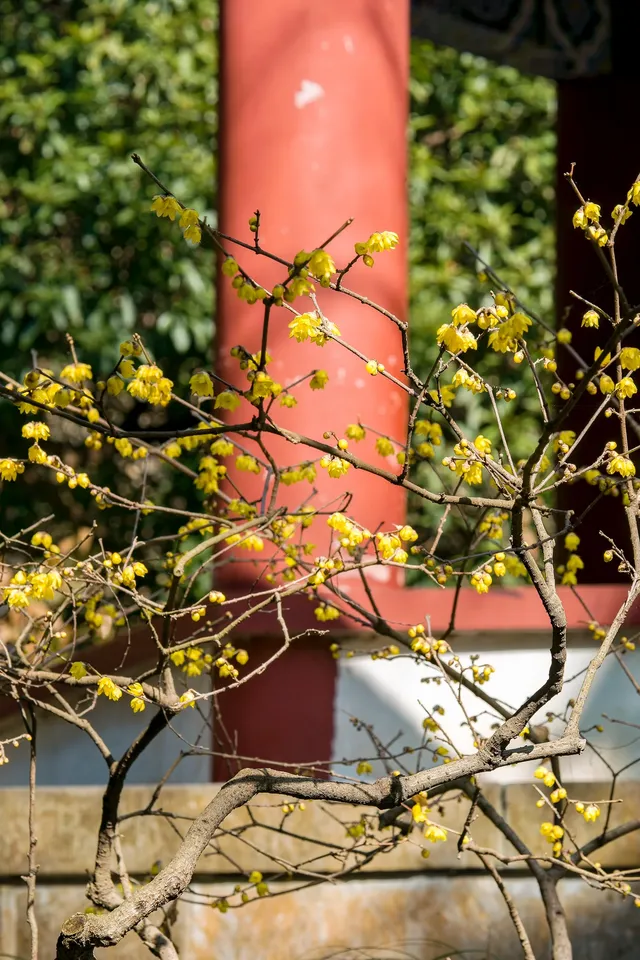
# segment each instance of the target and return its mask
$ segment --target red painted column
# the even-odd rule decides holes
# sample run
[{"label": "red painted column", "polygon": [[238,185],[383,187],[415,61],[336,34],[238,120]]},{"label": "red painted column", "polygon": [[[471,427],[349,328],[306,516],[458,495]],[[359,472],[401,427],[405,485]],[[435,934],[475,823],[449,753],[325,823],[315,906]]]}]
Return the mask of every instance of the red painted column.
[{"label": "red painted column", "polygon": [[[406,143],[409,18],[409,0],[325,0],[320,11],[302,0],[223,0],[221,14],[221,51],[220,228],[225,233],[251,241],[247,219],[259,208],[261,216],[261,246],[287,259],[321,244],[350,216],[355,223],[328,247],[340,267],[353,255],[353,244],[380,230],[395,230],[402,238],[398,249],[377,255],[374,270],[358,265],[349,276],[349,285],[404,319],[407,300],[406,267],[407,234]],[[326,641],[295,645],[258,679],[219,698],[224,725],[241,754],[297,763],[331,755],[335,664],[326,651]],[[312,392],[306,384],[296,390],[297,408],[277,410],[280,424],[319,440],[327,429],[343,436],[346,425],[360,419],[393,437],[402,438],[406,423],[406,396],[380,377],[369,377],[362,362],[332,342],[321,348],[288,338],[289,312],[273,309],[270,324],[270,375],[286,385],[312,368],[326,369],[331,380],[324,392]],[[322,308],[348,341],[401,377],[402,361],[398,331],[389,321],[353,300],[321,289]],[[316,503],[327,503],[346,491],[353,492],[352,515],[370,528],[404,520],[404,494],[375,477],[352,470],[343,478],[334,481],[318,468]],[[241,303],[226,278],[220,278],[218,308],[218,364],[222,376],[240,385],[237,364],[229,356],[230,347],[239,343],[253,352],[260,348],[262,310]],[[237,251],[243,265],[267,287],[284,279],[282,267]],[[269,446],[279,465],[317,458],[317,452],[273,440]],[[283,492],[283,503],[300,501],[299,486]],[[357,453],[372,454],[373,439],[359,445]],[[253,495],[258,497],[264,480],[255,477]],[[313,305],[300,299],[294,305],[301,312]],[[215,774],[226,775],[229,769],[220,762]]]}]

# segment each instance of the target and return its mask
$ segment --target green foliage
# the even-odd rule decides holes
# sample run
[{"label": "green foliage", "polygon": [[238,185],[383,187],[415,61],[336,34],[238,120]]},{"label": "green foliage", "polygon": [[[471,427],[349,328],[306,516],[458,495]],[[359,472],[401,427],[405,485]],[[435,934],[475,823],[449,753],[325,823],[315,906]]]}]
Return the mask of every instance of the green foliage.
[{"label": "green foliage", "polygon": [[[180,240],[169,221],[159,221],[149,211],[154,187],[129,157],[135,151],[187,202],[212,221],[215,209],[215,138],[217,127],[217,5],[209,0],[62,0],[44,5],[38,0],[0,0],[0,126],[5,132],[0,143],[0,347],[6,356],[3,371],[19,379],[31,365],[31,350],[40,365],[58,370],[70,359],[65,333],[71,333],[83,361],[91,363],[97,376],[107,374],[118,358],[117,343],[135,330],[142,332],[153,355],[182,390],[194,365],[210,356],[213,333],[213,263],[207,269],[207,254]],[[30,507],[10,489],[3,492],[3,522],[16,529],[33,521],[33,511],[83,519],[67,494],[45,479],[34,479]],[[82,449],[82,437],[71,434],[59,439],[72,449],[76,469],[94,468],[92,455]],[[126,490],[131,483],[124,469],[115,475],[95,477],[115,490]],[[7,411],[0,455],[8,453],[6,438],[17,414]],[[168,499],[182,503],[181,474]],[[158,496],[150,476],[147,493]]]},{"label": "green foliage", "polygon": [[495,66],[480,58],[420,41],[413,44],[411,67],[410,173],[412,326],[416,349],[428,349],[436,328],[449,320],[451,307],[464,300],[478,307],[486,296],[486,287],[478,282],[474,261],[463,245],[468,241],[517,291],[521,298],[550,319],[553,305],[554,195],[555,141],[555,88],[553,82],[520,74],[512,68]]},{"label": "green foliage", "polygon": [[[0,122],[8,134],[0,142],[0,346],[9,352],[5,372],[21,378],[35,350],[37,362],[58,369],[68,358],[67,331],[73,336],[83,360],[107,375],[120,339],[139,329],[154,356],[181,390],[194,366],[209,361],[213,333],[213,269],[207,270],[207,254],[179,241],[169,223],[148,214],[153,189],[129,157],[136,151],[180,197],[215,222],[216,26],[218,5],[207,0],[155,0],[145,3],[122,0],[66,0],[44,5],[35,0],[0,0]],[[409,196],[411,213],[410,261],[412,348],[418,371],[425,374],[436,355],[434,332],[461,300],[479,307],[489,292],[463,242],[472,244],[534,308],[550,316],[553,284],[553,237],[554,91],[551,83],[419,40],[412,47]],[[519,383],[520,368],[513,365],[502,385],[516,388],[520,399],[505,415],[517,418],[523,448],[535,426],[535,399]],[[460,390],[466,409],[456,411],[471,432],[492,434],[484,405]],[[101,479],[123,492],[129,479],[124,475]],[[33,490],[36,502],[51,503],[54,491]],[[11,522],[22,523],[21,504],[10,504]],[[185,493],[178,482],[171,495],[182,503]],[[132,424],[140,413],[133,406],[127,415]],[[161,426],[161,410],[147,426]],[[86,456],[80,447],[77,467],[81,469]],[[422,513],[413,520],[430,526]]]},{"label": "green foliage", "polygon": [[19,375],[29,362],[29,351],[35,348],[42,363],[66,350],[65,331],[72,333],[87,362],[114,351],[114,341],[140,328],[159,361],[174,354],[205,356],[212,342],[213,278],[194,262],[194,249],[169,237],[170,225],[147,215],[153,190],[129,158],[136,151],[202,214],[212,215],[214,200],[214,133],[216,129],[216,84],[215,5],[207,0],[152,0],[146,3],[111,0],[68,0],[44,5],[37,0],[0,0],[0,125],[5,132],[0,142],[0,287],[1,343],[13,350],[12,371]]},{"label": "green foliage", "polygon": [[[440,324],[449,322],[452,307],[466,301],[475,309],[490,302],[489,289],[498,287],[482,277],[482,269],[464,243],[474,248],[531,309],[542,315],[553,328],[554,252],[555,84],[543,78],[526,76],[509,67],[496,66],[483,59],[421,41],[413,41],[411,60],[410,176],[409,187],[411,219],[410,275],[412,351],[417,372],[425,376],[436,358],[435,333]],[[502,408],[515,457],[525,456],[536,434],[538,409],[532,383],[522,384],[522,368],[512,363],[507,371],[500,357],[481,348],[483,368],[494,385],[516,390],[518,402]],[[455,413],[471,434],[484,433],[496,442],[498,438],[489,406],[465,391],[460,391]],[[432,521],[419,503],[412,508],[412,521],[430,528]]]}]

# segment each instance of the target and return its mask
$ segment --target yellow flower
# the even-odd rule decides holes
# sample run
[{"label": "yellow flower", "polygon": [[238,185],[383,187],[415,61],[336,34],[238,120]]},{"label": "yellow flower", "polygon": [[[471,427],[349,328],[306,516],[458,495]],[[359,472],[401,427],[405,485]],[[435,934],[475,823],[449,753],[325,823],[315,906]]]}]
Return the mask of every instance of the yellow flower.
[{"label": "yellow flower", "polygon": [[440,403],[440,397],[445,408],[451,406],[456,395],[455,387],[448,384],[440,384],[440,390],[434,389],[429,391],[429,394],[435,403]]},{"label": "yellow flower", "polygon": [[452,353],[465,352],[470,349],[477,349],[477,341],[470,331],[465,327],[456,327],[452,324],[443,324],[438,329],[436,335],[437,343],[445,347]]},{"label": "yellow flower", "polygon": [[191,689],[182,694],[179,698],[179,702],[185,707],[189,706],[193,708],[195,707],[196,695],[196,691]]},{"label": "yellow flower", "polygon": [[48,459],[47,455],[36,441],[28,450],[28,458],[30,462],[41,464],[46,463]]},{"label": "yellow flower", "polygon": [[124,357],[128,357],[132,355],[138,356],[141,354],[142,350],[141,346],[132,341],[126,340],[120,343],[119,348],[120,355]]},{"label": "yellow flower", "polygon": [[122,691],[109,677],[102,676],[99,681],[97,689],[98,695],[102,694],[112,701],[117,701],[123,696]]},{"label": "yellow flower", "polygon": [[574,214],[572,218],[572,221],[574,228],[586,229],[588,223],[584,208],[582,205]]},{"label": "yellow flower", "polygon": [[585,312],[583,316],[581,326],[591,328],[599,328],[599,315],[595,310],[590,310]]},{"label": "yellow flower", "polygon": [[390,231],[372,233],[366,244],[368,252],[372,253],[379,252],[395,248],[399,242],[399,238],[397,233]]},{"label": "yellow flower", "polygon": [[417,802],[411,807],[412,818],[415,823],[421,823],[428,822],[428,816],[429,808],[421,803]]},{"label": "yellow flower", "polygon": [[398,563],[406,563],[408,559],[408,554],[402,547],[401,541],[399,535],[388,533],[378,533],[376,536],[379,553],[384,560],[392,560]]},{"label": "yellow flower", "polygon": [[312,274],[322,283],[328,285],[332,274],[336,273],[336,267],[333,258],[324,249],[317,249],[311,256],[308,261],[307,265],[311,274]]},{"label": "yellow flower", "polygon": [[199,215],[193,208],[185,208],[181,214],[179,223],[180,227],[184,229],[199,224]]},{"label": "yellow flower", "polygon": [[365,365],[366,372],[372,376],[376,376],[379,372],[378,365],[377,361],[372,359],[367,361]]},{"label": "yellow flower", "polygon": [[434,445],[441,445],[442,430],[439,424],[423,420],[416,420],[415,431],[416,436],[423,436],[433,441]]},{"label": "yellow flower", "polygon": [[36,421],[31,421],[23,424],[21,433],[23,438],[38,440],[47,440],[50,436],[50,429],[48,425],[42,422]]},{"label": "yellow flower", "polygon": [[345,434],[348,439],[358,442],[364,439],[366,435],[365,429],[359,424],[349,424],[345,430]]},{"label": "yellow flower", "polygon": [[327,470],[328,474],[331,478],[337,479],[346,474],[350,466],[349,462],[339,457],[337,457],[327,454],[325,454],[320,461],[320,464],[322,468]]},{"label": "yellow flower", "polygon": [[476,319],[476,314],[465,302],[455,307],[451,312],[454,326],[461,326],[467,323],[473,323]]},{"label": "yellow flower", "polygon": [[171,390],[174,384],[171,380],[163,376],[162,371],[154,364],[143,364],[135,371],[135,378],[127,385],[127,391],[136,399],[146,401],[152,405],[167,406],[171,399]]},{"label": "yellow flower", "polygon": [[570,331],[566,328],[560,328],[557,332],[556,336],[558,342],[565,345],[570,343],[572,339],[572,335]]},{"label": "yellow flower", "polygon": [[358,775],[363,775],[372,773],[372,765],[367,761],[360,761],[356,767],[356,771]]},{"label": "yellow flower", "polygon": [[640,181],[636,181],[632,186],[628,192],[627,199],[635,205],[638,205],[640,202]]},{"label": "yellow flower", "polygon": [[70,667],[70,674],[74,679],[78,680],[82,678],[87,675],[87,670],[83,662],[73,662]]},{"label": "yellow flower", "polygon": [[144,700],[139,697],[133,697],[130,702],[130,705],[133,712],[137,713],[145,710],[146,705]]},{"label": "yellow flower", "polygon": [[215,456],[225,457],[233,454],[235,449],[232,443],[223,437],[219,437],[210,444],[210,453]]},{"label": "yellow flower", "polygon": [[475,394],[484,392],[486,388],[484,382],[475,374],[470,374],[464,369],[459,369],[453,376],[451,385],[454,387],[463,387],[470,392]]},{"label": "yellow flower", "polygon": [[601,812],[599,807],[595,804],[590,804],[583,810],[583,816],[586,822],[595,822],[599,817]]},{"label": "yellow flower", "polygon": [[584,563],[580,556],[574,553],[568,559],[566,565],[566,570],[571,573],[575,574],[578,570],[584,569]]},{"label": "yellow flower", "polygon": [[614,392],[615,386],[614,382],[610,376],[605,374],[600,377],[599,384],[600,391],[604,394],[610,394]]},{"label": "yellow flower", "polygon": [[425,839],[433,843],[439,842],[443,842],[447,840],[447,832],[442,828],[430,822],[424,832]]},{"label": "yellow flower", "polygon": [[177,441],[173,441],[166,445],[163,450],[164,454],[170,457],[175,459],[180,457],[182,453],[182,449],[180,445]]},{"label": "yellow flower", "polygon": [[211,603],[217,604],[221,604],[225,602],[226,598],[225,594],[220,591],[215,590],[210,592],[208,598]]},{"label": "yellow flower", "polygon": [[599,225],[590,224],[587,231],[590,238],[597,242],[599,246],[605,246],[608,240],[608,233]]},{"label": "yellow flower", "polygon": [[261,471],[261,468],[255,458],[249,455],[243,454],[236,458],[236,468],[245,472],[251,472],[258,475]]},{"label": "yellow flower", "polygon": [[564,829],[558,825],[548,822],[543,822],[540,827],[540,833],[551,843],[561,839],[564,835]]},{"label": "yellow flower", "polygon": [[491,441],[487,438],[481,435],[480,435],[475,438],[474,445],[479,453],[485,456],[491,454]]},{"label": "yellow flower", "polygon": [[120,438],[115,440],[113,445],[118,452],[123,457],[131,457],[133,453],[133,447],[130,441],[126,438]]},{"label": "yellow flower", "polygon": [[407,525],[403,525],[398,531],[398,535],[400,539],[404,542],[413,542],[418,539],[418,534],[413,527]]},{"label": "yellow flower", "polygon": [[339,618],[340,614],[339,610],[332,605],[321,603],[318,607],[314,608],[314,613],[318,621],[322,622],[326,622],[337,619]]},{"label": "yellow flower", "polygon": [[618,398],[628,398],[633,396],[637,392],[637,388],[633,380],[628,376],[623,378],[615,385],[615,393]]},{"label": "yellow flower", "polygon": [[281,388],[280,385],[277,385],[266,371],[258,371],[247,374],[251,381],[251,387],[249,399],[253,401],[256,399],[266,399],[279,393]]},{"label": "yellow flower", "polygon": [[191,393],[201,397],[212,397],[214,394],[213,383],[211,378],[206,371],[200,371],[192,375],[189,382]]},{"label": "yellow flower", "polygon": [[123,381],[119,376],[113,376],[108,378],[106,385],[108,394],[114,396],[118,396],[123,390],[125,385]]},{"label": "yellow flower", "polygon": [[131,359],[121,359],[118,365],[118,371],[124,378],[128,379],[135,375],[135,367]]},{"label": "yellow flower", "polygon": [[8,481],[15,481],[18,475],[24,472],[24,464],[9,458],[0,459],[0,479]]},{"label": "yellow flower", "polygon": [[640,349],[631,347],[624,347],[620,352],[620,363],[623,369],[625,369],[633,371],[640,368]]},{"label": "yellow flower", "polygon": [[183,235],[185,239],[197,244],[201,242],[201,229],[199,225],[195,224],[189,226],[183,231]]},{"label": "yellow flower", "polygon": [[53,540],[51,534],[44,531],[38,531],[31,537],[31,544],[35,546],[41,546],[48,550],[52,546]]},{"label": "yellow flower", "polygon": [[258,536],[254,534],[244,537],[240,534],[234,534],[226,538],[225,542],[230,545],[238,544],[240,548],[248,550],[254,550],[258,552],[262,551],[264,548],[264,541]]},{"label": "yellow flower", "polygon": [[635,476],[636,471],[633,462],[629,459],[620,454],[618,454],[612,458],[607,467],[607,473],[611,475],[618,472],[623,478]]},{"label": "yellow flower", "polygon": [[570,552],[576,551],[580,543],[580,537],[576,534],[572,532],[567,534],[564,541],[564,545],[566,550]]},{"label": "yellow flower", "polygon": [[566,798],[567,796],[567,792],[565,788],[559,787],[553,791],[550,795],[550,799],[552,803],[556,803]]},{"label": "yellow flower", "polygon": [[590,201],[584,205],[584,214],[587,219],[593,222],[599,221],[601,214],[601,209],[599,205]]},{"label": "yellow flower", "polygon": [[221,267],[221,271],[223,275],[229,277],[233,277],[237,273],[239,269],[237,261],[232,257],[227,257],[224,261]]},{"label": "yellow flower", "polygon": [[564,430],[559,432],[554,441],[554,450],[563,449],[563,452],[567,452],[564,448],[568,449],[574,444],[576,437],[576,433],[572,430]]},{"label": "yellow flower", "polygon": [[120,575],[121,582],[132,589],[136,587],[136,576],[144,576],[148,571],[145,565],[138,561],[134,563],[125,565],[120,572],[119,577]]},{"label": "yellow flower", "polygon": [[614,221],[617,221],[619,217],[621,217],[620,222],[621,224],[625,223],[628,218],[632,215],[632,211],[627,208],[626,210],[623,204],[617,204],[612,211],[611,216]]},{"label": "yellow flower", "polygon": [[300,296],[306,296],[314,291],[314,285],[307,278],[299,276],[294,276],[291,280],[288,287],[284,294],[284,298],[287,302],[291,302]]},{"label": "yellow flower", "polygon": [[492,576],[486,572],[473,574],[470,578],[470,583],[480,595],[488,593],[490,587],[492,583]]},{"label": "yellow flower", "polygon": [[314,374],[310,381],[310,388],[313,390],[320,390],[324,388],[329,380],[329,374],[324,370],[317,370]]},{"label": "yellow flower", "polygon": [[394,446],[391,440],[386,437],[378,437],[375,444],[376,450],[381,456],[386,457],[390,455],[394,452]]},{"label": "yellow flower", "polygon": [[426,459],[430,459],[435,456],[435,452],[433,447],[431,443],[427,442],[420,442],[416,447],[416,453],[421,457]]},{"label": "yellow flower", "polygon": [[31,588],[28,584],[25,590],[12,586],[3,588],[3,601],[7,603],[10,607],[18,609],[27,607],[31,601]]},{"label": "yellow flower", "polygon": [[308,339],[313,339],[320,330],[321,322],[321,317],[314,313],[303,313],[291,320],[288,325],[290,338],[295,338],[298,342],[302,342]]},{"label": "yellow flower", "polygon": [[214,407],[225,409],[234,412],[240,404],[241,400],[238,394],[228,391],[223,391],[216,396]]},{"label": "yellow flower", "polygon": [[158,217],[167,217],[174,222],[176,216],[181,210],[181,206],[174,197],[157,195],[153,199],[150,209],[157,214]]},{"label": "yellow flower", "polygon": [[80,385],[83,381],[93,379],[92,369],[90,365],[85,363],[73,363],[64,367],[61,371],[61,378],[69,380]]}]

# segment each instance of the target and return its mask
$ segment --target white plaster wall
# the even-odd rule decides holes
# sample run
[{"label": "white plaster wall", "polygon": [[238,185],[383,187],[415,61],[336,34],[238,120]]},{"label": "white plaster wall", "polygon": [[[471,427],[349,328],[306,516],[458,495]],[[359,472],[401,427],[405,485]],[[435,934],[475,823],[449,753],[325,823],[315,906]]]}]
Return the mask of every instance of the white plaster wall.
[{"label": "white plaster wall", "polygon": [[[419,666],[409,657],[373,661],[365,654],[339,660],[335,734],[333,756],[335,760],[373,757],[375,752],[366,733],[358,731],[349,720],[353,716],[372,726],[385,745],[400,732],[391,749],[395,753],[405,746],[420,745],[425,711],[439,704],[447,710],[442,722],[460,752],[472,752],[472,737],[452,691],[443,683],[423,682],[434,673],[426,666]],[[633,723],[640,722],[638,694],[617,663],[610,658],[597,676],[581,725],[584,731],[601,722],[604,727],[604,733],[592,731],[588,735],[604,759],[617,770],[640,757],[640,730],[603,720],[602,714]],[[496,671],[484,688],[487,693],[509,705],[518,706],[543,682],[547,674],[549,658],[548,649],[513,649],[479,650],[479,664],[490,663]],[[569,648],[566,671],[567,682],[561,694],[549,703],[549,709],[559,713],[578,692],[584,670],[596,651],[593,646]],[[563,759],[563,776],[569,780],[608,778],[607,766],[592,750],[588,749],[581,757]],[[520,764],[491,773],[492,780],[511,782],[531,778],[531,764]],[[470,715],[480,715],[488,708],[471,693],[463,691],[463,702]],[[625,664],[640,683],[640,652],[626,656]],[[478,726],[481,732],[487,734],[493,719],[484,714]],[[640,778],[639,762],[624,773],[625,777]],[[544,711],[534,718],[534,723],[545,723]],[[380,775],[384,767],[376,762],[373,776]],[[557,734],[562,728],[557,721],[551,730]],[[468,655],[461,654],[462,663],[469,664]],[[411,769],[412,758],[406,756],[405,761]],[[336,769],[354,771],[336,764]]]}]

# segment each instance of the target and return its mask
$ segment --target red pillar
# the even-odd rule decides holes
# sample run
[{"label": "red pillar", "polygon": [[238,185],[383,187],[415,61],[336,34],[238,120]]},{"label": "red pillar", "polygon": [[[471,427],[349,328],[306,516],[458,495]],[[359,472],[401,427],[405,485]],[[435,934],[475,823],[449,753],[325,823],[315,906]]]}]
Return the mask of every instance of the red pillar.
[{"label": "red pillar", "polygon": [[[607,330],[581,329],[581,319],[586,308],[570,295],[570,289],[611,311],[612,297],[610,284],[582,232],[572,227],[571,218],[579,204],[564,175],[575,161],[575,178],[584,196],[602,205],[603,223],[611,223],[610,214],[615,205],[624,202],[628,190],[640,170],[640,130],[632,118],[640,93],[640,83],[636,78],[618,74],[610,76],[563,82],[558,85],[557,300],[559,323],[573,332],[572,344],[589,363],[594,359],[594,348],[606,340]],[[582,541],[580,551],[587,564],[579,579],[582,583],[621,582],[616,563],[603,563],[603,553],[608,545],[598,531],[603,530],[626,549],[629,540],[624,513],[618,500],[603,499],[588,516],[578,531]],[[640,303],[640,272],[638,268],[638,251],[640,247],[640,211],[636,211],[619,231],[616,242],[619,277],[631,304]],[[579,463],[593,462],[608,440],[620,440],[615,418],[601,420],[580,446]],[[560,489],[560,505],[581,514],[593,501],[598,491],[583,482]],[[599,395],[593,398],[586,395],[570,426],[579,433],[603,398]],[[564,379],[573,380],[577,364],[565,351],[559,350],[560,368]]]},{"label": "red pillar", "polygon": [[[406,253],[407,249],[406,142],[409,17],[409,0],[326,0],[319,10],[301,0],[222,0],[221,53],[220,227],[224,233],[250,240],[247,221],[256,209],[261,211],[261,246],[286,258],[319,245],[350,216],[355,222],[329,248],[340,266],[353,255],[353,244],[376,230],[394,230],[401,236],[401,247],[378,256],[373,271],[359,264],[350,276],[348,284],[404,319],[406,315]],[[241,754],[294,762],[330,757],[333,728],[335,665],[323,640],[312,645],[296,644],[259,678],[219,698],[223,722]],[[276,308],[270,322],[271,375],[285,385],[314,367],[326,369],[331,381],[324,393],[311,392],[307,384],[296,391],[298,407],[277,410],[280,424],[320,440],[327,429],[341,436],[347,424],[360,419],[401,440],[406,424],[406,397],[381,377],[369,377],[362,362],[331,342],[321,349],[288,338],[289,313]],[[398,331],[388,321],[352,299],[321,290],[323,309],[348,341],[401,377],[402,361]],[[370,528],[404,520],[404,493],[352,468],[344,479],[334,480],[318,469],[317,503],[327,503],[345,490],[354,493],[351,514]],[[218,361],[222,376],[239,383],[237,367],[228,354],[236,343],[256,352],[260,347],[261,311],[238,300],[227,279],[220,278],[218,314]],[[267,287],[283,279],[282,268],[238,251],[242,263]],[[274,441],[269,445],[279,465],[317,458],[317,453]],[[357,450],[371,453],[374,441],[367,439]],[[223,763],[216,764],[217,776],[229,772]],[[263,482],[256,478],[255,495]]]}]

